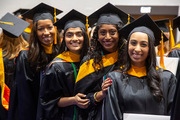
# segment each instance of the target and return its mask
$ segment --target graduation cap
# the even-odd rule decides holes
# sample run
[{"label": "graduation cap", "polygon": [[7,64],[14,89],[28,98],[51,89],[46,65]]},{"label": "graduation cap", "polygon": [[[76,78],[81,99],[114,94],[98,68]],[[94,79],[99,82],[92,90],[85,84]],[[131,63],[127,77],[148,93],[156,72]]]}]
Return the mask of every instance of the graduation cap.
[{"label": "graduation cap", "polygon": [[163,19],[154,21],[158,26],[160,29],[161,30],[164,32],[169,32],[169,30],[166,24],[167,23],[169,23],[169,19],[167,18],[168,19]]},{"label": "graduation cap", "polygon": [[179,16],[173,19],[173,29],[174,29],[178,27],[180,32],[180,16]]},{"label": "graduation cap", "polygon": [[127,14],[119,9],[119,8],[116,7],[110,3],[108,3],[102,7],[90,15],[89,14],[89,18],[88,16],[90,26],[91,26],[95,23],[97,22],[97,25],[104,24],[112,24],[116,25],[121,24],[126,24],[133,21],[134,19],[133,17],[128,14]]},{"label": "graduation cap", "polygon": [[86,21],[86,16],[83,14],[73,9],[65,15],[59,20],[54,24],[54,25],[58,27],[58,29],[62,29],[67,30],[68,28],[72,28],[79,27],[85,30],[86,30],[86,25],[85,27]]},{"label": "graduation cap", "polygon": [[26,18],[33,19],[33,23],[39,21],[37,20],[42,20],[49,19],[53,21],[54,21],[54,17],[52,17],[56,14],[57,15],[61,13],[62,13],[62,11],[46,4],[45,3],[41,3],[39,4],[33,8],[21,15]]},{"label": "graduation cap", "polygon": [[30,9],[27,9],[21,8],[17,10],[12,13],[17,16],[20,15],[21,15],[28,11]]},{"label": "graduation cap", "polygon": [[21,35],[25,28],[27,28],[29,25],[30,24],[25,21],[9,13],[7,13],[7,14],[3,16],[0,20],[0,26],[3,30],[3,33],[9,36],[9,37],[13,37],[13,38],[15,37],[19,37]]},{"label": "graduation cap", "polygon": [[[132,34],[134,32],[143,32],[147,34],[148,34],[149,37],[154,40],[154,44],[155,46],[159,45],[162,38],[161,39],[162,32],[152,19],[150,17],[148,14],[146,14],[142,16],[131,23],[123,27],[120,31],[121,35],[127,39],[131,33]],[[163,40],[164,42],[168,40],[166,36],[163,33]]]}]

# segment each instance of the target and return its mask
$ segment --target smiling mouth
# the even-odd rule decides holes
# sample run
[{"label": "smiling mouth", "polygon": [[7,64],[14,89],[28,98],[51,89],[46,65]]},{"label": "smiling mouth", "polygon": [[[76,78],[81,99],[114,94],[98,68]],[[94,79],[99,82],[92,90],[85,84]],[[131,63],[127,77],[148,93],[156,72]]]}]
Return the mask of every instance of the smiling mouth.
[{"label": "smiling mouth", "polygon": [[133,52],[132,56],[134,59],[138,59],[141,58],[142,55],[140,54],[134,54]]},{"label": "smiling mouth", "polygon": [[75,42],[77,43],[71,43],[71,45],[75,47],[79,46],[79,43]]},{"label": "smiling mouth", "polygon": [[104,43],[106,46],[110,46],[112,43],[112,41],[104,41]]},{"label": "smiling mouth", "polygon": [[45,37],[43,38],[46,42],[47,41],[51,40],[51,37]]}]

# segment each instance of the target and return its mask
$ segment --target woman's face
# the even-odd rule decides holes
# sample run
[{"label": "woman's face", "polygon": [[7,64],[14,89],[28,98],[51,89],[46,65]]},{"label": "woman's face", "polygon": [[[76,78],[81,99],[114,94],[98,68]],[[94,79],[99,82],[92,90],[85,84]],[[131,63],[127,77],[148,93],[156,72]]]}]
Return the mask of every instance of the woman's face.
[{"label": "woman's face", "polygon": [[80,27],[75,27],[77,28],[71,28],[67,29],[66,33],[65,34],[65,42],[68,49],[72,52],[76,54],[80,54],[81,50],[83,46],[83,44],[84,38],[83,33]]},{"label": "woman's face", "polygon": [[114,52],[116,51],[118,47],[119,37],[118,31],[115,25],[108,24],[104,24],[99,28],[98,33],[99,38],[98,40],[103,47],[103,49],[109,52]]},{"label": "woman's face", "polygon": [[148,35],[145,33],[139,32],[135,32],[131,34],[128,47],[128,53],[131,59],[131,63],[136,66],[138,67],[142,67],[145,66],[145,62],[148,55],[149,49]]},{"label": "woman's face", "polygon": [[37,23],[37,34],[39,41],[40,39],[41,44],[48,46],[50,46],[53,42],[55,38],[55,29],[52,21],[48,19],[46,20],[39,20]]}]

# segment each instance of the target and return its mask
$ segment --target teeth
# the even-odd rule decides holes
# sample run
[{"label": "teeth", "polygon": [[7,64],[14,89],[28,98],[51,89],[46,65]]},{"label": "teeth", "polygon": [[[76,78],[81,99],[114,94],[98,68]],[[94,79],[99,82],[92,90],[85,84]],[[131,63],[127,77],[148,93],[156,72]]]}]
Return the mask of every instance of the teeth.
[{"label": "teeth", "polygon": [[80,45],[77,43],[72,43],[72,45]]},{"label": "teeth", "polygon": [[52,38],[48,37],[45,37],[44,40],[50,40]]}]

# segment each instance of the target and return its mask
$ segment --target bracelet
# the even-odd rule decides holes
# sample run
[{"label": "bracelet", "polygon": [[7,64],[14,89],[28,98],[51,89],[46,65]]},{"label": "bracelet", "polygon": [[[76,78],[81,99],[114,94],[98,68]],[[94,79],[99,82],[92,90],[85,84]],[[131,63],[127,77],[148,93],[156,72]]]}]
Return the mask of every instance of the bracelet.
[{"label": "bracelet", "polygon": [[95,92],[94,94],[94,98],[96,102],[100,102],[102,100],[98,100],[96,97],[96,96],[98,92]]}]

